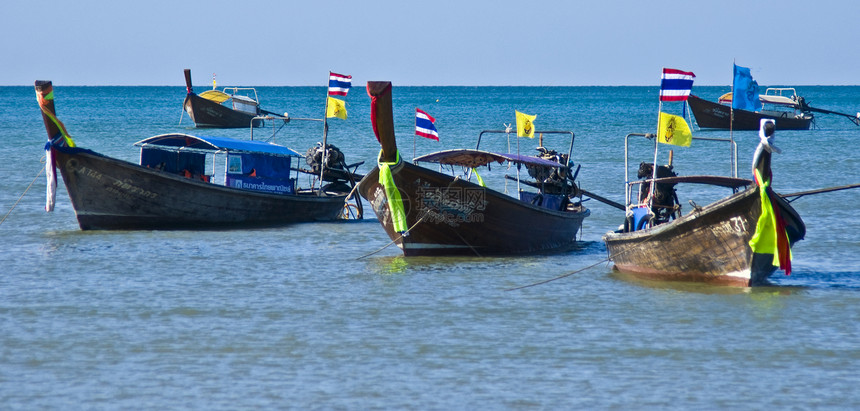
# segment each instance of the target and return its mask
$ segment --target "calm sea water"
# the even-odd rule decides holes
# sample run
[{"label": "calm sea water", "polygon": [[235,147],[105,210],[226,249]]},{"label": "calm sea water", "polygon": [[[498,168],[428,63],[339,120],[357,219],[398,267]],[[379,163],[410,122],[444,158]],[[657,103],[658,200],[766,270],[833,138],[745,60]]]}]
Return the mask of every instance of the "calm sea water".
[{"label": "calm sea water", "polygon": [[[46,137],[32,87],[0,87],[0,138],[4,158],[0,165],[0,204],[4,215],[14,207],[0,227],[0,409],[296,408],[301,409],[470,409],[651,408],[668,409],[860,408],[860,223],[857,217],[860,189],[805,197],[792,203],[807,222],[808,236],[794,248],[793,275],[774,274],[774,287],[739,289],[637,281],[615,273],[604,263],[547,284],[515,291],[507,289],[557,277],[606,260],[601,234],[618,226],[623,216],[619,211],[592,200],[579,249],[559,255],[506,258],[403,258],[395,247],[382,249],[389,241],[372,214],[361,222],[310,224],[274,229],[156,232],[148,231],[80,232],[61,181],[56,212],[44,213],[43,145]],[[537,129],[574,131],[582,188],[622,201],[625,133],[654,131],[657,109],[656,87],[394,87],[398,142],[406,155],[473,145],[479,131],[513,122],[515,110],[537,115]],[[69,87],[55,84],[58,113],[80,146],[131,161],[138,159],[132,143],[156,134],[182,132],[247,138],[248,130],[195,130],[180,109],[185,87]],[[813,131],[778,132],[777,144],[785,152],[774,159],[775,190],[785,193],[860,182],[860,128],[841,118],[821,115]],[[368,171],[378,150],[369,122],[367,95],[359,85],[347,96],[349,120],[332,120],[328,139],[346,153],[348,162],[367,161],[360,171]],[[325,88],[260,87],[263,108],[300,117],[321,117]],[[693,147],[675,149],[675,168],[682,174],[729,173],[727,146],[696,141]],[[811,105],[849,113],[860,111],[860,87],[798,87]],[[274,138],[302,152],[322,138],[320,124],[292,122]],[[415,106],[435,115],[442,142],[412,141]],[[756,132],[737,132],[740,176],[747,178]],[[649,141],[631,142],[631,162],[650,161]],[[696,94],[713,99],[726,90],[721,87],[695,87]],[[700,131],[699,137],[728,137],[728,131]],[[256,130],[254,138],[267,139],[272,129]],[[490,177],[488,184],[503,185],[503,179]],[[697,188],[687,194],[712,195]]]}]

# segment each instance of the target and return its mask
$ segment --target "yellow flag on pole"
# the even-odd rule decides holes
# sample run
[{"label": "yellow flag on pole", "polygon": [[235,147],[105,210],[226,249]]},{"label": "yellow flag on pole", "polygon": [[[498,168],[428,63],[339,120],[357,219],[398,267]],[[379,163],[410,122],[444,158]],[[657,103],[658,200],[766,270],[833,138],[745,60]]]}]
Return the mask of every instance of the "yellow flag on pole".
[{"label": "yellow flag on pole", "polygon": [[658,142],[666,144],[689,147],[692,140],[692,135],[688,126],[683,117],[660,112],[659,119]]},{"label": "yellow flag on pole", "polygon": [[535,127],[534,123],[536,116],[531,116],[527,114],[521,113],[518,111],[514,110],[515,113],[517,113],[517,137],[522,137],[535,138]]},{"label": "yellow flag on pole", "polygon": [[343,119],[347,119],[347,111],[345,105],[345,101],[331,97],[328,97],[327,107],[326,112],[326,117],[329,118],[335,117]]}]

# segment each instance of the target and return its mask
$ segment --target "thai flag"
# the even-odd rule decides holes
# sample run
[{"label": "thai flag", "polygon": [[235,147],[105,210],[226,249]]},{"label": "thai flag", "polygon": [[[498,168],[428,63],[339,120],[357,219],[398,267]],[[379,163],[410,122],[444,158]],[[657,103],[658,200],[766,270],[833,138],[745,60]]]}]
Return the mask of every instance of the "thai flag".
[{"label": "thai flag", "polygon": [[336,95],[341,96],[346,96],[351,86],[351,76],[343,75],[331,72],[330,72],[328,92],[328,95],[332,96]]},{"label": "thai flag", "polygon": [[438,133],[435,127],[435,119],[424,111],[416,107],[416,130],[415,134],[427,138],[439,141]]},{"label": "thai flag", "polygon": [[692,89],[693,81],[695,77],[694,73],[664,67],[661,79],[660,101],[686,101]]}]

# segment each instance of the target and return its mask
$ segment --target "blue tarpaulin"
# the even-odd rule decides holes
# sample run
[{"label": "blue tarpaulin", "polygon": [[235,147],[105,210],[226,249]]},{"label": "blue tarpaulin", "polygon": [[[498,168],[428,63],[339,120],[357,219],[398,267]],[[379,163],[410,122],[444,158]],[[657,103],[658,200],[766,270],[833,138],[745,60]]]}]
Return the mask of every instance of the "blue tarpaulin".
[{"label": "blue tarpaulin", "polygon": [[225,171],[225,184],[229,186],[260,191],[291,194],[295,192],[295,180],[290,178],[292,157],[302,155],[286,147],[257,141],[249,141],[220,137],[194,136],[183,134],[165,134],[142,140],[134,145],[141,146],[141,165],[147,167],[188,176],[188,177],[205,175],[205,163],[207,154],[227,154],[227,165]]},{"label": "blue tarpaulin", "polygon": [[159,146],[165,148],[185,148],[198,150],[258,153],[263,153],[273,155],[302,157],[302,154],[283,146],[258,141],[248,140],[239,140],[225,137],[195,136],[175,133],[161,135],[148,138],[135,143],[136,146]]},{"label": "blue tarpaulin", "polygon": [[291,157],[276,157],[251,153],[228,154],[228,174],[235,174],[252,175],[256,177],[286,177],[290,175]]}]

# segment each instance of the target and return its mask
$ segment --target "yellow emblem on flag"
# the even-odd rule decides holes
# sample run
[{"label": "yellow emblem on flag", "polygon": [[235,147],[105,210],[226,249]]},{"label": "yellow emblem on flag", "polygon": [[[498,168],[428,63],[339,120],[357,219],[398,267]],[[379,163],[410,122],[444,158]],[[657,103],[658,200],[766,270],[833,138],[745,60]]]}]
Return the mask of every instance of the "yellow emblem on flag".
[{"label": "yellow emblem on flag", "polygon": [[517,137],[525,137],[534,138],[534,127],[533,122],[536,118],[536,115],[528,115],[515,110],[516,115],[517,131]]},{"label": "yellow emblem on flag", "polygon": [[660,112],[659,117],[658,141],[661,143],[689,147],[692,140],[692,135],[688,126],[683,117]]},{"label": "yellow emblem on flag", "polygon": [[329,118],[335,117],[343,119],[347,119],[347,111],[345,105],[345,101],[331,97],[328,97],[327,107],[326,112],[326,117]]}]

